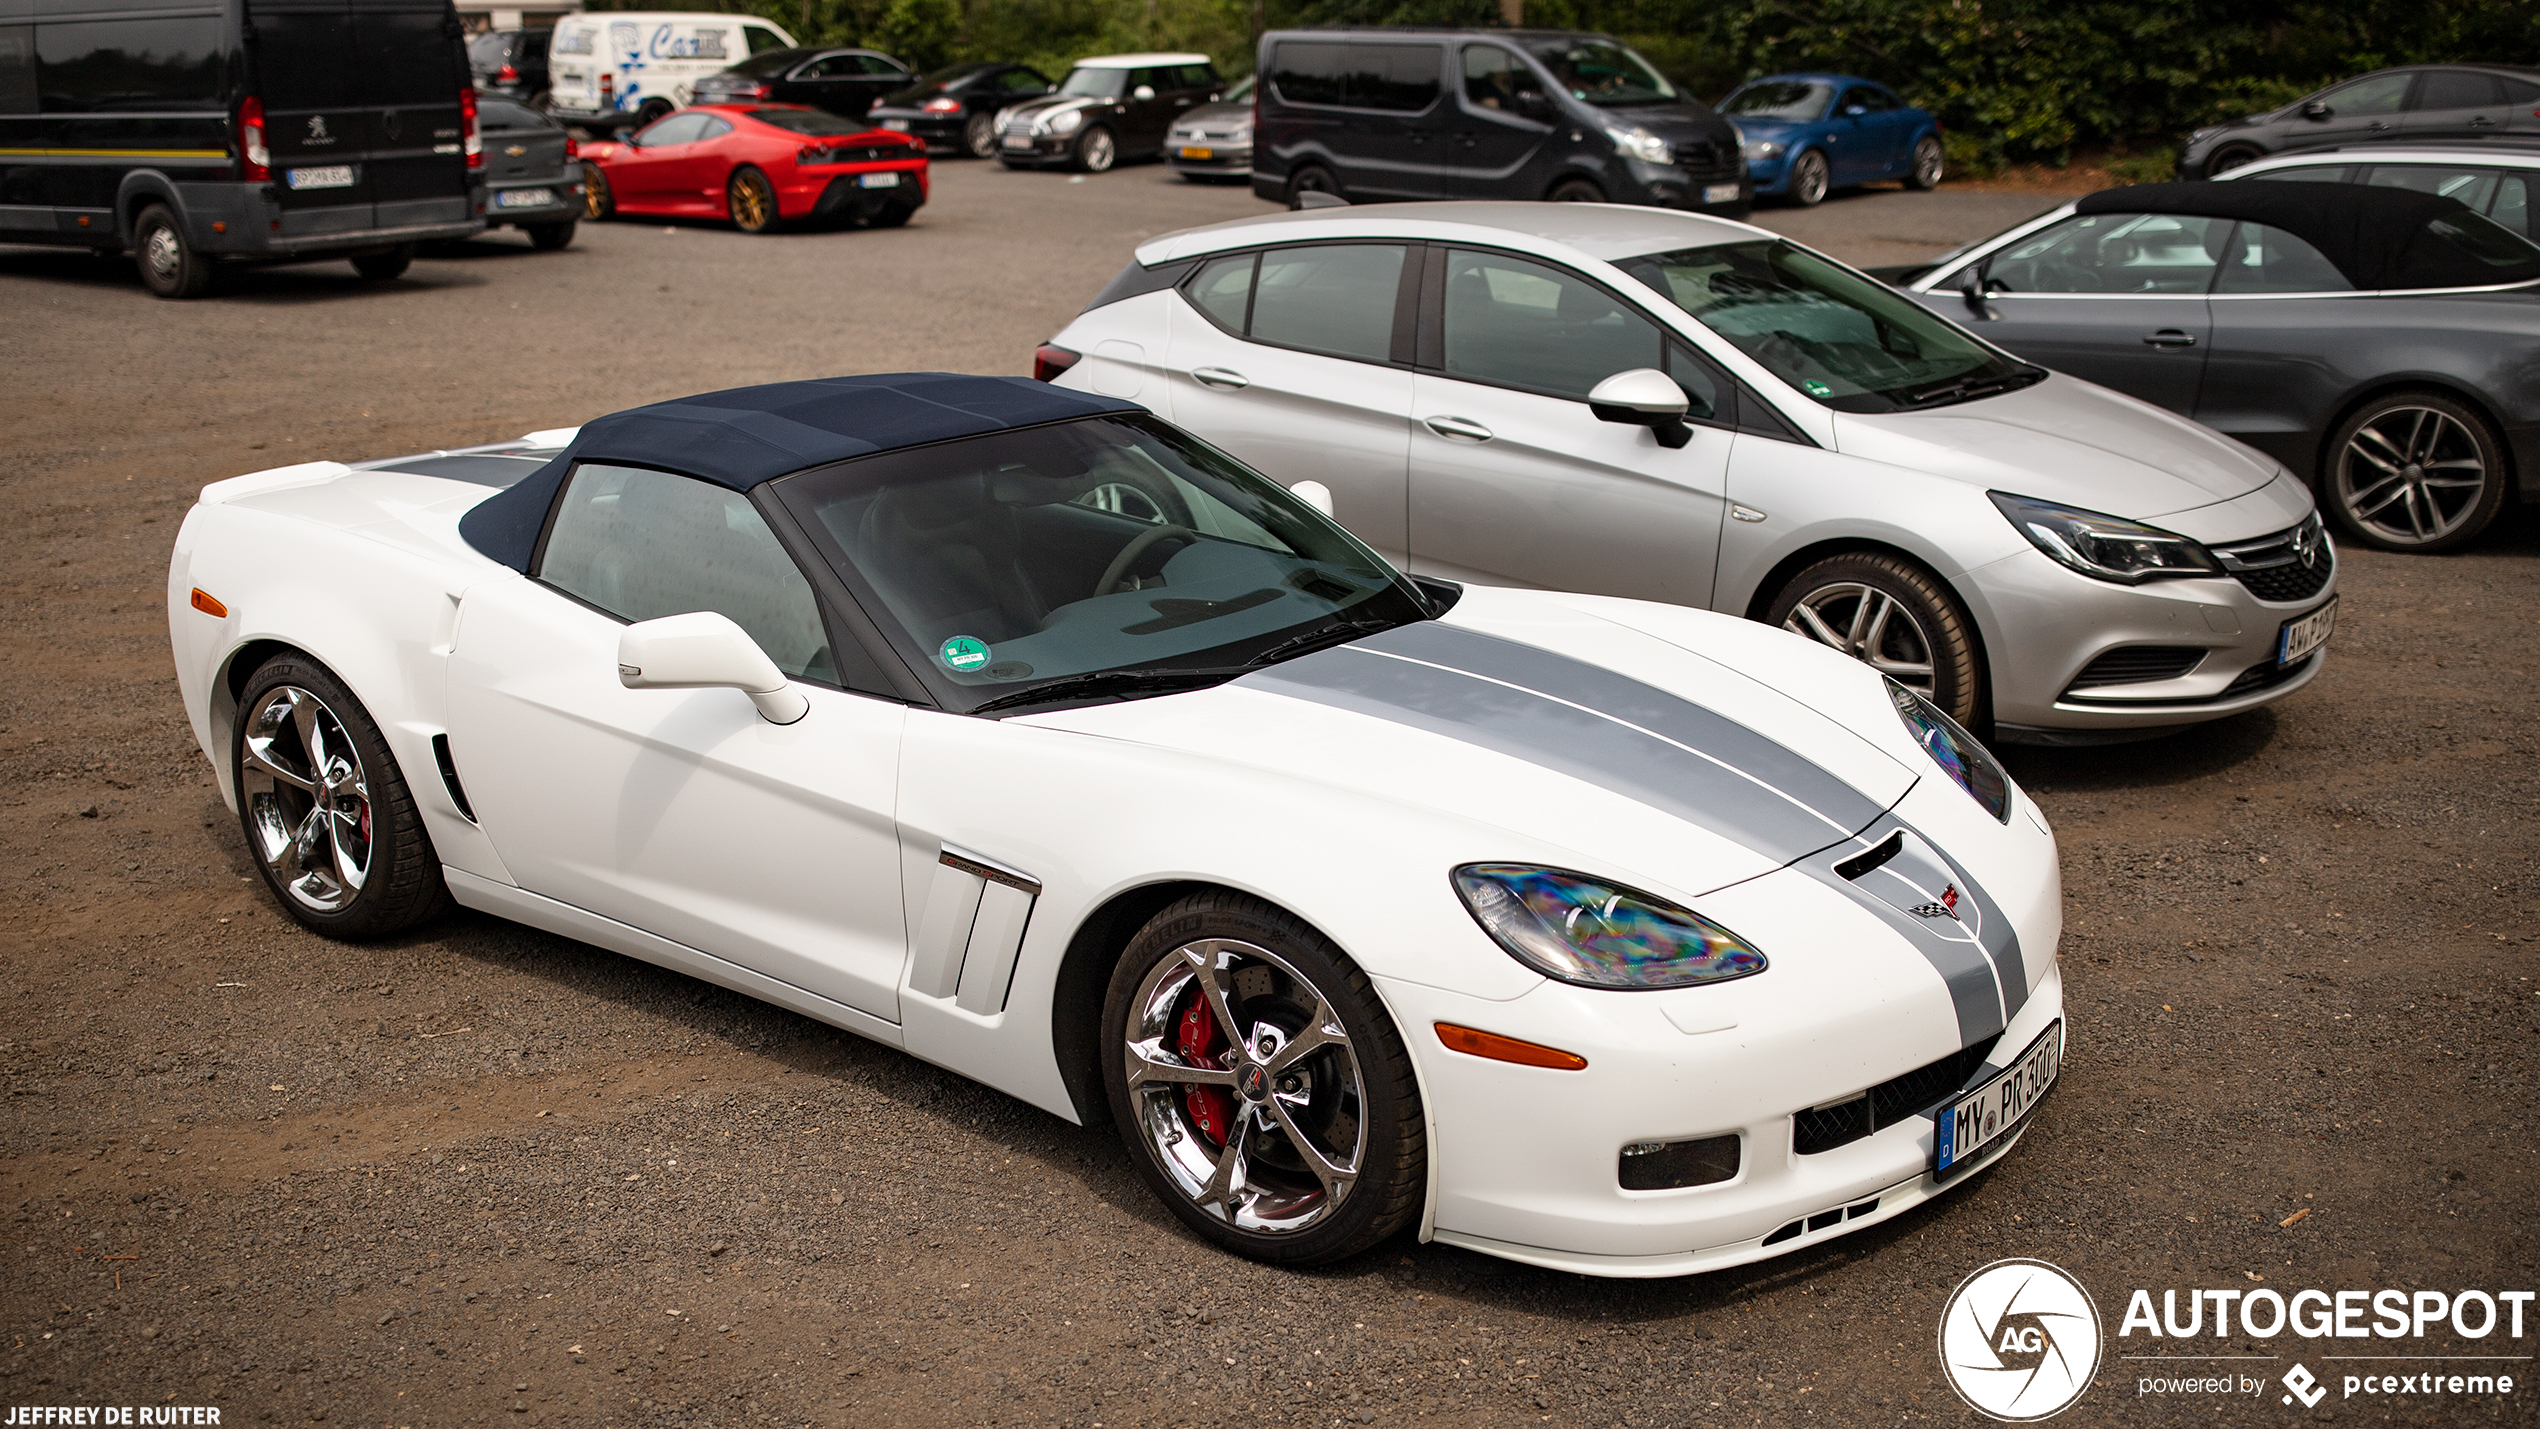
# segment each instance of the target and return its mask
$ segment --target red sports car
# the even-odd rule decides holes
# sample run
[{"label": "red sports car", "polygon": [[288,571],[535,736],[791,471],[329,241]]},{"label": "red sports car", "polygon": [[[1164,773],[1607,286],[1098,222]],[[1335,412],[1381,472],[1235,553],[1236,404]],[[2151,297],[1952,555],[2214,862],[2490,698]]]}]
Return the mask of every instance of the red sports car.
[{"label": "red sports car", "polygon": [[674,112],[622,140],[583,144],[587,216],[599,220],[618,214],[728,218],[745,232],[766,232],[785,220],[841,217],[871,227],[899,227],[928,197],[928,163],[924,142],[817,109],[787,104],[715,104]]}]

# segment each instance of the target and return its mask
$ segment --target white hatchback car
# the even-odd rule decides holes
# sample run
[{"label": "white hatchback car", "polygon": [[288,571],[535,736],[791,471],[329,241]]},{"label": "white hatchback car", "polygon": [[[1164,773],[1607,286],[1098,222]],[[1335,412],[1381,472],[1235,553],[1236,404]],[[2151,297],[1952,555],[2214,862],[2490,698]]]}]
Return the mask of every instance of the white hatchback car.
[{"label": "white hatchback car", "polygon": [[1351,531],[1411,571],[1454,579],[1652,599],[1760,618],[1843,649],[2006,741],[2062,743],[2145,737],[2280,700],[2318,673],[2334,615],[2334,558],[2305,483],[2255,450],[2137,400],[2021,362],[1863,274],[1769,232],[1726,220],[1622,206],[1452,203],[1309,209],[1160,236],[1036,359],[1045,380],[1143,403],[1284,483],[1321,482]]}]

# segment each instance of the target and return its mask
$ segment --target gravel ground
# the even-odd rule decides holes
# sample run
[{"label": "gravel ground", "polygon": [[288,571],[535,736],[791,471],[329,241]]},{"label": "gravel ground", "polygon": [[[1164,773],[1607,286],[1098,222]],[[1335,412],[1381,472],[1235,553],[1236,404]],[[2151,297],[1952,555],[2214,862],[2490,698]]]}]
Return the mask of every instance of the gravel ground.
[{"label": "gravel ground", "polygon": [[[2112,1328],[2132,1287],[2530,1288],[2535,970],[2533,673],[2540,657],[2540,521],[2518,514],[2467,555],[2430,560],[2347,552],[2341,624],[2326,673],[2283,706],[2151,745],[2006,756],[2057,824],[2065,853],[2070,1060],[2019,1151],[1951,1197],[1892,1223],[1749,1269],[1671,1282],[1592,1282],[1403,1239],[1324,1272],[1271,1271],[1206,1249],[1145,1196],[1111,1131],[1083,1131],[887,1049],[647,965],[466,913],[384,946],[333,945],[298,931],[259,889],[174,696],[160,590],[170,537],[201,482],[268,465],[487,441],[676,393],[812,373],[917,366],[1014,372],[1146,234],[1258,210],[1252,199],[1134,168],[1086,182],[944,164],[934,204],[906,231],[745,237],[701,225],[608,225],[556,256],[496,237],[366,287],[342,264],[252,274],[209,302],[154,303],[121,266],[33,250],[0,250],[6,391],[0,513],[17,533],[0,562],[0,913],[16,1012],[0,1025],[1,1404],[218,1405],[225,1423],[748,1425],[1829,1424],[1974,1419],[1941,1380],[1932,1335],[1949,1290],[1990,1260],[2037,1255],[2079,1275]],[[2067,1423],[2532,1422],[2532,1401],[2323,1401],[2316,1411],[2137,1394],[2123,1339]],[[2052,199],[1942,191],[1763,216],[1858,261],[1903,261],[1991,231]],[[2279,1338],[2218,1346],[2271,1377],[2338,1344]],[[2527,1355],[2533,1342],[2436,1336],[2405,1351]]]}]

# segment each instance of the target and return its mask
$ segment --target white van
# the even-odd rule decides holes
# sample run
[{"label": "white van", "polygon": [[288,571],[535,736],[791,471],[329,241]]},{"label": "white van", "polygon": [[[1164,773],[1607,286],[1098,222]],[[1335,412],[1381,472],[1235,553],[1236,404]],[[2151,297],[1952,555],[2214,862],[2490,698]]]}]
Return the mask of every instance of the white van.
[{"label": "white van", "polygon": [[562,122],[606,130],[622,124],[646,124],[690,102],[695,81],[759,53],[796,46],[792,36],[771,22],[746,15],[670,12],[590,12],[564,15],[555,27],[550,50],[553,116]]}]

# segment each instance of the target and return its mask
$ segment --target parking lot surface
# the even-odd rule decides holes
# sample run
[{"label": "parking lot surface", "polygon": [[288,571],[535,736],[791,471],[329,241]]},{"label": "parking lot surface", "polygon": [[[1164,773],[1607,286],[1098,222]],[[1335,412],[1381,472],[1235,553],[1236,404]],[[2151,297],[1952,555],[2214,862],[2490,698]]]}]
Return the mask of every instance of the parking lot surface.
[{"label": "parking lot surface", "polygon": [[[932,203],[906,230],[743,236],[712,225],[587,224],[573,250],[539,255],[509,234],[423,258],[404,281],[367,286],[342,263],[241,275],[205,302],[154,302],[120,261],[0,249],[6,550],[0,557],[0,887],[10,975],[0,1147],[0,1395],[10,1403],[211,1404],[232,1424],[1627,1424],[1974,1421],[1940,1376],[1933,1335],[1950,1289],[1995,1259],[2046,1258],[2088,1285],[2110,1334],[2098,1385],[2061,1423],[2134,1425],[2350,1418],[2433,1424],[2532,1422],[2531,1396],[2289,1406],[2139,1392],[2117,1321],[2134,1288],[2530,1289],[2540,921],[2532,858],[2540,787],[2540,521],[2518,513],[2456,558],[2346,553],[2340,625],[2325,674],[2282,706],[2148,745],[2005,754],[2063,840],[2070,1047],[2062,1081],[2015,1153],[1957,1193],[1894,1222],[1745,1270],[1669,1282],[1592,1282],[1402,1238],[1344,1266],[1300,1274],[1233,1260],[1197,1242],[1143,1192],[1111,1131],[1078,1129],[888,1049],[650,966],[466,912],[383,946],[335,945],[299,931],[264,894],[185,723],[169,665],[162,584],[172,535],[201,483],[268,466],[493,441],[678,393],[862,369],[1018,370],[1149,234],[1263,211],[1245,190],[1184,186],[1148,165],[1086,180],[944,163]],[[1861,195],[1760,219],[1859,263],[1905,262],[2001,228],[2053,199],[1942,191]],[[2198,1345],[2270,1380],[2306,1354],[2399,1352],[2280,1337]],[[2520,1342],[2428,1337],[2406,1353],[2531,1354],[2540,1315]]]}]

